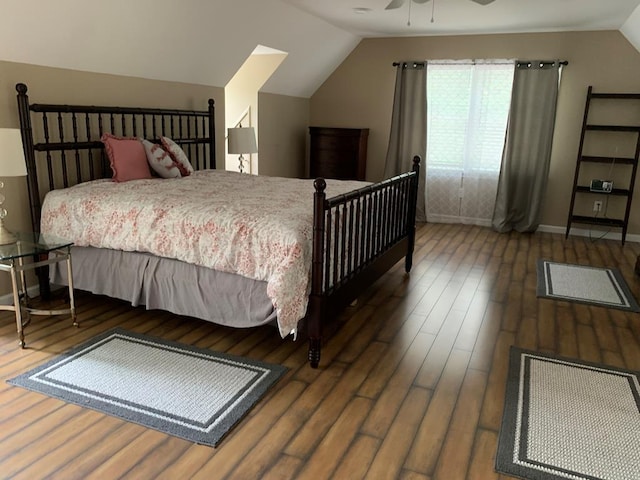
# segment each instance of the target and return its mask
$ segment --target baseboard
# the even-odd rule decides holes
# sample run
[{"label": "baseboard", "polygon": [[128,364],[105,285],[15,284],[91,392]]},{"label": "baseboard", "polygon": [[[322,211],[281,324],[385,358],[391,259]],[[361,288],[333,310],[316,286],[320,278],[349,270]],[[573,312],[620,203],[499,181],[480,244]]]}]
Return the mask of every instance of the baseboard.
[{"label": "baseboard", "polygon": [[[11,305],[14,303],[13,294],[11,293],[0,296],[0,305]],[[33,285],[35,286],[28,287],[27,290],[29,297],[35,297],[39,295],[39,285]]]},{"label": "baseboard", "polygon": [[[587,237],[594,239],[599,239],[616,240],[621,241],[622,237],[621,233],[618,228],[614,231],[610,230],[608,231],[596,229],[588,229],[572,227],[569,235]],[[565,235],[566,231],[566,226],[539,225],[537,231],[549,233],[553,233]],[[625,242],[640,242],[640,235],[636,234],[627,234]]]},{"label": "baseboard", "polygon": [[[621,241],[622,236],[619,229],[611,230],[607,231],[605,230],[578,228],[572,227],[569,235],[587,237],[594,240],[603,239]],[[491,227],[491,220],[485,219],[480,219],[441,215],[429,216],[428,222],[439,223],[457,223],[482,226]],[[565,235],[566,230],[566,226],[544,225],[539,225],[537,231],[541,232]],[[640,243],[640,235],[636,234],[626,234],[626,242],[636,242]]]}]

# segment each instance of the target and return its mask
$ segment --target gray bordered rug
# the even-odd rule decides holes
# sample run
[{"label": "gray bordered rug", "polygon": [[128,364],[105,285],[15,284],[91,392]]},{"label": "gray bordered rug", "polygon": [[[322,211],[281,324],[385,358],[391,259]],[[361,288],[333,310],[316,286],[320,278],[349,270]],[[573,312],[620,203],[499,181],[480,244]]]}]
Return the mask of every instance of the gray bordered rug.
[{"label": "gray bordered rug", "polygon": [[537,260],[537,296],[541,297],[620,309],[635,312],[640,312],[640,308],[630,289],[619,270],[612,268],[602,268],[553,262],[544,260]]},{"label": "gray bordered rug", "polygon": [[511,347],[504,411],[499,437],[496,459],[496,471],[532,480],[582,479],[637,480],[640,476],[640,386],[638,373],[601,365],[542,354]]},{"label": "gray bordered rug", "polygon": [[98,336],[41,366],[8,381],[8,383],[102,412],[200,444],[216,446],[222,438],[258,401],[277,380],[287,371],[286,367],[229,355],[118,329],[114,329]]}]

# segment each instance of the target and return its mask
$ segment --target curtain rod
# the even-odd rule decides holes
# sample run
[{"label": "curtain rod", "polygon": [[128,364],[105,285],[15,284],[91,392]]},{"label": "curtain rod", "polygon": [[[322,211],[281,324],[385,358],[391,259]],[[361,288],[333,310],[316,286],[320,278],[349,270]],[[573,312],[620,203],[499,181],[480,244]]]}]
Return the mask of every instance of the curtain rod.
[{"label": "curtain rod", "polygon": [[415,66],[421,65],[423,66],[428,62],[422,61],[413,61],[411,62],[393,62],[393,66],[407,65],[407,63],[411,63]]},{"label": "curtain rod", "polygon": [[[516,62],[517,66],[525,65],[525,64],[530,67],[533,62],[534,61],[527,60],[523,61],[519,60],[517,61]],[[545,65],[551,65],[555,64],[555,61],[535,61],[535,62],[540,64],[540,66]],[[559,61],[560,66],[566,66],[570,62],[566,61]]]},{"label": "curtain rod", "polygon": [[[393,62],[393,67],[404,65],[402,66],[407,66],[408,63],[412,63],[414,67],[420,66],[418,65],[423,66],[429,62],[423,61],[414,61],[410,62]],[[516,60],[515,63],[518,64],[531,64],[533,61],[526,61]],[[555,61],[540,61],[541,64],[547,65],[555,63]],[[565,66],[566,66],[570,63],[567,61],[560,61],[559,64]],[[475,62],[469,62],[469,64],[475,64]],[[460,64],[465,64],[464,62]]]}]

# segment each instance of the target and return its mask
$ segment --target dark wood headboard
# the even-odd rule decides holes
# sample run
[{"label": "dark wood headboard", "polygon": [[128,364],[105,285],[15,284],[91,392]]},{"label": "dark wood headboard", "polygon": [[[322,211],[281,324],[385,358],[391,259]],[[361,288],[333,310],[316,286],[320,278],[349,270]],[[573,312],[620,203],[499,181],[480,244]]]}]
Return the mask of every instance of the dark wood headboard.
[{"label": "dark wood headboard", "polygon": [[28,184],[32,226],[34,232],[40,231],[40,214],[43,197],[48,191],[58,188],[65,188],[81,182],[103,178],[110,178],[112,174],[100,137],[106,132],[125,137],[139,137],[158,142],[161,136],[169,137],[182,147],[196,170],[216,168],[214,105],[213,99],[208,99],[208,109],[204,111],[151,108],[41,104],[30,104],[26,85],[19,82],[16,86],[20,125],[28,175]]}]

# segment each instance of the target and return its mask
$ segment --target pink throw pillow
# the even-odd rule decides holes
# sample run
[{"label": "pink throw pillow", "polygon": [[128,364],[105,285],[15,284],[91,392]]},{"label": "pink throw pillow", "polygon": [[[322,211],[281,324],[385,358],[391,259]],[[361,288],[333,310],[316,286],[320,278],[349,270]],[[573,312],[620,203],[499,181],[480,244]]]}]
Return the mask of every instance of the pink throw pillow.
[{"label": "pink throw pillow", "polygon": [[146,154],[143,146],[139,139],[135,138],[118,137],[108,133],[104,133],[101,138],[108,156],[113,173],[113,180],[117,182],[122,182],[139,179],[148,179],[152,178]]},{"label": "pink throw pillow", "polygon": [[147,158],[149,164],[154,171],[162,178],[180,178],[181,174],[168,152],[163,149],[162,146],[153,143],[145,139],[142,142]]},{"label": "pink throw pillow", "polygon": [[162,145],[164,148],[170,155],[174,162],[175,166],[179,169],[181,174],[183,177],[191,175],[195,171],[191,165],[187,156],[181,147],[169,138],[162,136],[161,141]]}]

